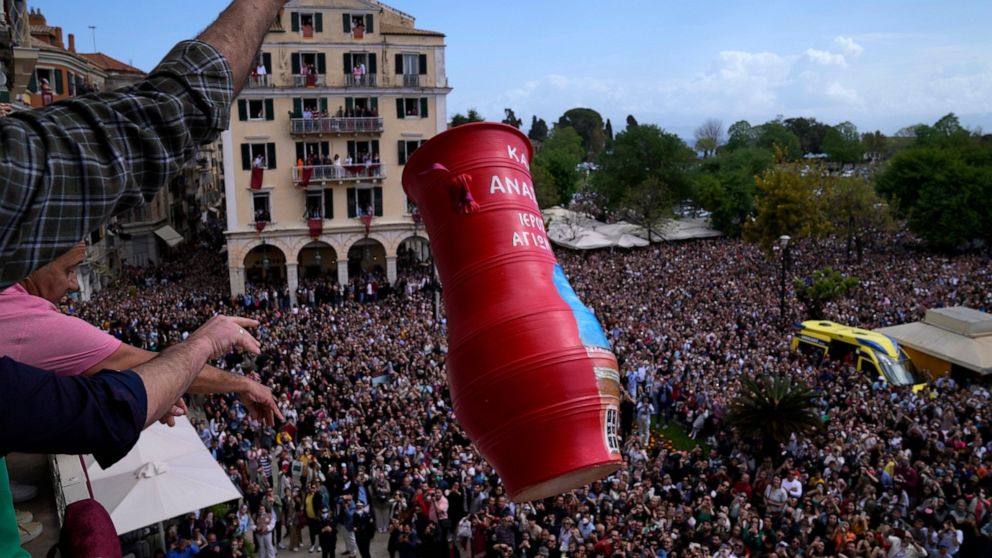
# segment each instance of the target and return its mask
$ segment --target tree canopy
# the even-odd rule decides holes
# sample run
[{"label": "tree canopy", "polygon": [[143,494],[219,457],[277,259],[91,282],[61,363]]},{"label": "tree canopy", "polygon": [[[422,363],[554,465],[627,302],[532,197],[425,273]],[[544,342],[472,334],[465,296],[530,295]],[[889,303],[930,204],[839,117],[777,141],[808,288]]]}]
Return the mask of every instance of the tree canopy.
[{"label": "tree canopy", "polygon": [[829,226],[824,209],[825,198],[821,194],[824,188],[825,176],[819,172],[804,172],[795,165],[781,165],[766,171],[756,181],[758,194],[755,200],[756,214],[754,219],[745,224],[743,231],[745,239],[758,244],[768,252],[783,234],[795,239],[816,237],[828,231]]},{"label": "tree canopy", "polygon": [[547,124],[543,119],[539,119],[535,114],[532,118],[531,126],[528,135],[532,142],[536,144],[539,144],[547,139],[549,130]]},{"label": "tree canopy", "polygon": [[771,167],[774,161],[771,152],[753,146],[729,151],[725,150],[701,163],[693,179],[693,198],[698,205],[711,213],[711,225],[728,236],[735,237],[740,235],[742,226],[754,212],[755,178]]},{"label": "tree canopy", "polygon": [[554,129],[538,150],[531,165],[531,173],[539,204],[543,207],[568,204],[577,189],[581,176],[576,167],[582,161],[584,153],[581,139],[575,130],[570,127],[560,127]]},{"label": "tree canopy", "polygon": [[465,116],[457,112],[451,119],[451,127],[455,127],[464,124],[474,122],[480,122],[484,121],[484,117],[479,114],[476,109],[470,108]]},{"label": "tree canopy", "polygon": [[863,159],[865,148],[857,129],[852,122],[842,122],[828,130],[822,142],[822,149],[829,155],[831,160],[840,163],[857,163]]},{"label": "tree canopy", "polygon": [[501,122],[519,129],[522,124],[522,119],[516,117],[513,110],[510,108],[504,108],[505,117]]},{"label": "tree canopy", "polygon": [[574,108],[565,112],[558,120],[556,127],[572,127],[582,139],[582,145],[585,151],[584,160],[594,160],[602,151],[605,145],[606,137],[603,119],[597,111],[587,108]]}]

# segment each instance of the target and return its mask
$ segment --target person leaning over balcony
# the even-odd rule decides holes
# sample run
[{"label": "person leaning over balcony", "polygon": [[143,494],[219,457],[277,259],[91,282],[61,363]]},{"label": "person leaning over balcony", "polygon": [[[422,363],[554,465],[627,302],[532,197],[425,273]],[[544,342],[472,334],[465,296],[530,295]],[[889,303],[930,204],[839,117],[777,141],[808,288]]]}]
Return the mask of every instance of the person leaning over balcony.
[{"label": "person leaning over balcony", "polygon": [[[85,244],[80,242],[67,253],[37,270],[16,285],[0,292],[0,352],[22,363],[65,375],[92,375],[104,370],[125,370],[152,360],[156,354],[130,345],[78,318],[62,314],[55,305],[66,294],[79,288],[76,271],[85,258]],[[190,385],[190,393],[237,393],[253,418],[271,425],[276,417],[282,418],[270,389],[247,378],[207,365]],[[60,342],[54,345],[46,342],[52,332],[58,332]],[[171,413],[161,419],[174,424]]]},{"label": "person leaning over balcony", "polygon": [[[195,40],[180,42],[144,80],[126,90],[76,97],[35,111],[24,111],[0,118],[0,290],[9,287],[69,249],[81,238],[110,219],[149,200],[192,159],[198,146],[214,140],[228,125],[232,98],[246,81],[265,32],[286,0],[236,0]],[[103,466],[109,465],[127,453],[143,428],[166,413],[186,390],[209,359],[237,345],[258,352],[258,344],[243,328],[253,320],[216,316],[187,339],[133,370],[66,377],[19,363],[7,356],[0,357],[0,456],[13,451],[56,453],[94,453]],[[0,556],[21,556],[13,518],[6,519],[10,490],[0,489]]]}]

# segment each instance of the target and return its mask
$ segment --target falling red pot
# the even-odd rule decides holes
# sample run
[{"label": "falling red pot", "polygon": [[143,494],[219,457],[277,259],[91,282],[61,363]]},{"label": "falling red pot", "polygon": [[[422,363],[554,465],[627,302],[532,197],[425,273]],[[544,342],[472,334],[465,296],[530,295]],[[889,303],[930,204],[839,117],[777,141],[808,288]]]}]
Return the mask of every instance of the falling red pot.
[{"label": "falling red pot", "polygon": [[449,351],[446,362],[455,415],[482,455],[495,467],[512,499],[524,501],[555,495],[606,476],[621,467],[619,421],[619,369],[607,339],[594,314],[580,302],[555,257],[546,234],[529,170],[533,149],[527,137],[513,127],[492,123],[473,123],[443,132],[419,148],[406,163],[402,179],[406,193],[416,204],[429,235],[433,256],[441,280],[448,320]]}]

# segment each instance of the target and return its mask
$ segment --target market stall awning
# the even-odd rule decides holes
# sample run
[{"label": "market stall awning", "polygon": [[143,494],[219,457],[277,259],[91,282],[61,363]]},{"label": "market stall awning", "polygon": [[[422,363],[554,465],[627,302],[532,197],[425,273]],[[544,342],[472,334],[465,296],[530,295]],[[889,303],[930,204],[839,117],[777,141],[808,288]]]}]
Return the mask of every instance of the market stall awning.
[{"label": "market stall awning", "polygon": [[170,247],[174,248],[183,242],[183,238],[175,229],[168,225],[166,225],[154,230],[155,234],[165,242]]}]

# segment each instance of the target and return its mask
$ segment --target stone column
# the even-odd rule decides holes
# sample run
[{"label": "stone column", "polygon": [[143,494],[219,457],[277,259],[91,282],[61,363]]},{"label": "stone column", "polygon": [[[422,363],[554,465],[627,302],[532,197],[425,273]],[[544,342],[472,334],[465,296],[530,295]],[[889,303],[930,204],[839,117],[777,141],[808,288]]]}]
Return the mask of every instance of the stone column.
[{"label": "stone column", "polygon": [[231,297],[235,297],[240,294],[244,294],[245,290],[245,268],[242,266],[231,266],[229,269],[229,274],[231,293]]},{"label": "stone column", "polygon": [[338,259],[337,262],[337,267],[338,283],[342,285],[347,285],[349,277],[348,276],[348,259]]},{"label": "stone column", "polygon": [[394,256],[386,256],[386,266],[387,280],[390,285],[395,285],[397,278],[397,256],[393,255]]},{"label": "stone column", "polygon": [[290,304],[291,307],[297,305],[298,273],[298,264],[294,262],[293,263],[287,262],[286,266],[287,270],[287,283],[289,292]]}]

